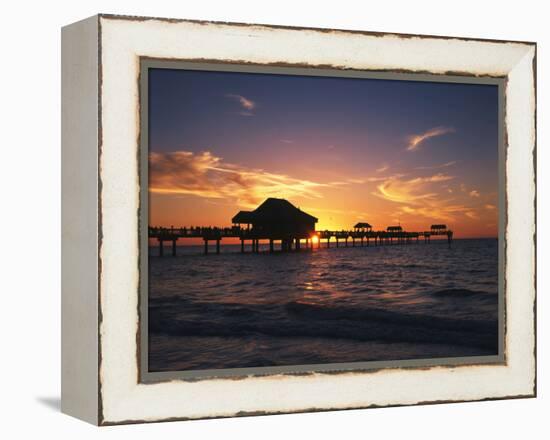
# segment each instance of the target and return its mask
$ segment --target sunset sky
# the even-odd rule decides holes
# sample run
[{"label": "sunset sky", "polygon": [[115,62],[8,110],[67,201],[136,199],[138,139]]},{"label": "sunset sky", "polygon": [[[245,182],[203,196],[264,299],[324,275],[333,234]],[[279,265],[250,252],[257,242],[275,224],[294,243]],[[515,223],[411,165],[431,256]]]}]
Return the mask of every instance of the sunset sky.
[{"label": "sunset sky", "polygon": [[408,231],[426,230],[433,223],[445,223],[454,230],[456,237],[496,237],[498,204],[498,91],[497,86],[363,79],[151,69],[149,74],[150,226],[230,226],[232,216],[241,209],[252,210],[268,197],[284,198],[319,219],[316,229],[349,229],[358,221],[368,221],[377,230],[399,222]]}]

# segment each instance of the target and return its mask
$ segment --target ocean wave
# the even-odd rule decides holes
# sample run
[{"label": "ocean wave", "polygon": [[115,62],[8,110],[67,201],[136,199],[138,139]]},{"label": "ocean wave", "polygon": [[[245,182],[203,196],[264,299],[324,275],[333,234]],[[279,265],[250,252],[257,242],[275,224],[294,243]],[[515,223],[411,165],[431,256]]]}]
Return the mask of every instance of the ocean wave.
[{"label": "ocean wave", "polygon": [[496,293],[485,292],[481,291],[476,291],[467,289],[455,288],[450,289],[444,289],[433,292],[432,291],[432,295],[436,296],[445,297],[466,297],[479,296],[496,296]]},{"label": "ocean wave", "polygon": [[390,311],[372,307],[326,306],[296,302],[290,302],[286,306],[290,313],[311,319],[327,321],[332,320],[342,320],[368,322],[374,322],[383,324],[388,323],[395,326],[419,327],[436,330],[446,330],[466,332],[489,332],[493,330],[494,323],[480,320],[468,319],[445,318],[432,315],[413,313],[406,313],[394,311]]},{"label": "ocean wave", "polygon": [[[172,366],[172,353],[202,365],[213,365],[218,368],[244,366],[247,348],[251,357],[266,364],[279,362],[262,358],[266,354],[290,364],[302,364],[312,356],[319,356],[319,362],[339,362],[341,350],[347,350],[351,359],[403,359],[403,349],[412,358],[427,352],[453,357],[457,353],[494,354],[498,352],[498,241],[457,240],[451,249],[436,240],[431,245],[334,249],[299,253],[253,254],[240,255],[240,245],[223,247],[221,255],[202,258],[202,247],[178,247],[178,258],[151,258],[149,262],[149,311],[150,349],[161,356],[163,366]],[[203,359],[194,356],[207,346]]]},{"label": "ocean wave", "polygon": [[193,303],[183,308],[180,301],[177,307],[151,307],[149,313],[149,330],[153,333],[183,336],[244,337],[258,335],[287,338],[298,337],[306,337],[370,341],[443,344],[474,347],[497,353],[498,345],[498,329],[496,321],[482,321],[466,319],[450,319],[427,315],[410,314],[363,307],[323,306],[297,302],[289,302],[282,307],[278,305],[243,305],[211,303]]}]

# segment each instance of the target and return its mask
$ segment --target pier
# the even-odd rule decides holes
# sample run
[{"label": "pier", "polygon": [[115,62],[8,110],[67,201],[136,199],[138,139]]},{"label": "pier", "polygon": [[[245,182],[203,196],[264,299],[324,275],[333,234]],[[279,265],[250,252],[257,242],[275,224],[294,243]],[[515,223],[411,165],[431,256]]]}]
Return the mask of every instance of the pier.
[{"label": "pier", "polygon": [[240,240],[241,252],[260,253],[260,240],[269,245],[267,252],[296,252],[324,248],[387,246],[406,245],[422,243],[429,244],[433,236],[442,236],[446,237],[450,247],[453,239],[453,232],[444,225],[432,225],[429,230],[418,232],[405,231],[401,226],[390,226],[384,230],[374,231],[370,228],[354,228],[349,230],[335,231],[314,231],[307,235],[302,234],[298,236],[286,235],[271,235],[249,228],[244,228],[237,226],[223,228],[215,227],[183,227],[175,228],[149,227],[149,237],[158,241],[160,257],[165,255],[165,243],[171,250],[171,255],[176,256],[176,245],[178,240],[191,239],[200,239],[204,242],[203,253],[207,256],[210,250],[210,244],[215,244],[215,254],[221,253],[221,240],[231,238]]},{"label": "pier", "polygon": [[211,243],[215,244],[215,254],[220,254],[222,239],[239,239],[241,252],[260,253],[260,240],[268,244],[268,253],[298,251],[326,248],[408,245],[421,243],[429,244],[432,236],[445,236],[450,247],[453,239],[453,232],[444,224],[433,224],[428,230],[417,232],[406,231],[401,225],[389,226],[384,230],[374,230],[370,224],[365,222],[357,223],[352,229],[336,231],[325,230],[315,231],[316,218],[302,211],[283,199],[268,199],[254,211],[241,211],[232,218],[232,227],[169,227],[149,227],[148,238],[157,240],[159,247],[159,256],[165,256],[165,243],[171,248],[171,254],[176,257],[176,247],[178,240],[199,239],[203,240],[203,254],[209,254]]}]

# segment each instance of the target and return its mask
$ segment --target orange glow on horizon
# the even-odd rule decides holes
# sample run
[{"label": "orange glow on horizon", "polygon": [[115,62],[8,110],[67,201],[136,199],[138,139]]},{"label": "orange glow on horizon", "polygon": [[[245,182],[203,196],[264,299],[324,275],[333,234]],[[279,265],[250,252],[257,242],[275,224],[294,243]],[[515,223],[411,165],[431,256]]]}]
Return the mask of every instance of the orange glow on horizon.
[{"label": "orange glow on horizon", "polygon": [[[167,154],[153,153],[150,158],[149,225],[165,227],[231,227],[231,219],[239,210],[252,211],[268,197],[284,198],[303,211],[318,218],[315,230],[351,230],[357,222],[367,222],[377,231],[385,230],[388,226],[400,223],[408,232],[429,230],[431,224],[445,223],[454,233],[455,238],[482,238],[498,236],[498,193],[496,183],[477,181],[465,162],[451,161],[435,166],[416,167],[408,166],[380,166],[381,160],[376,161],[363,171],[349,170],[349,163],[324,167],[322,163],[307,169],[262,169],[230,162],[209,152],[181,151]],[[317,238],[312,236],[312,242],[316,243]]]}]

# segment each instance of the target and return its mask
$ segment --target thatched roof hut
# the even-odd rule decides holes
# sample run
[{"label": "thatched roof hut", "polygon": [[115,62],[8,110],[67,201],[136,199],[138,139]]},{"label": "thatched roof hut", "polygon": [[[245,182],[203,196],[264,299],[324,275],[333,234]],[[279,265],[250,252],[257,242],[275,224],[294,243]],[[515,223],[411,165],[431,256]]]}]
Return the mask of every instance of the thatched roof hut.
[{"label": "thatched roof hut", "polygon": [[358,229],[371,230],[372,228],[372,227],[369,223],[363,222],[358,222],[354,227],[354,229]]},{"label": "thatched roof hut", "polygon": [[239,211],[232,219],[232,223],[235,224],[252,224],[252,221],[254,217],[252,212],[250,211]]},{"label": "thatched roof hut", "polygon": [[442,231],[446,230],[447,228],[448,227],[444,224],[433,224],[435,225],[431,225],[431,230]]},{"label": "thatched roof hut", "polygon": [[293,205],[285,199],[269,198],[253,211],[241,211],[234,216],[232,220],[234,224],[252,224],[253,231],[266,236],[274,236],[291,235],[295,237],[304,237],[308,236],[315,231],[315,224],[319,219],[301,210]]}]

